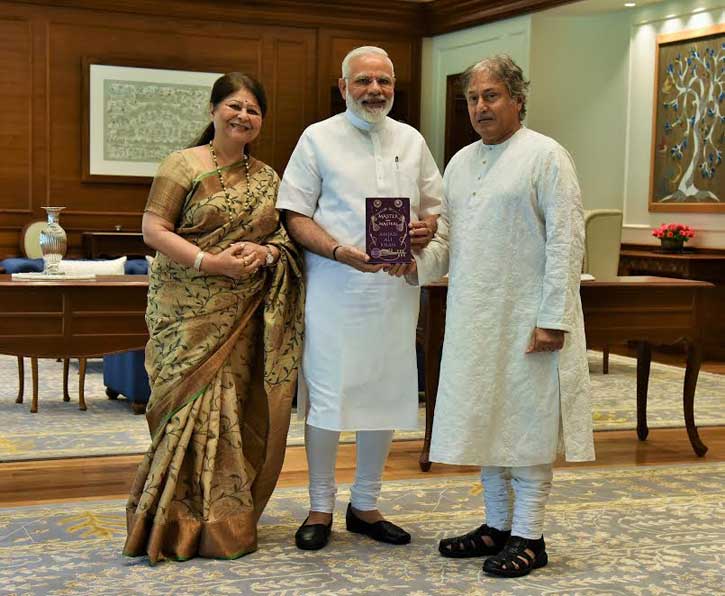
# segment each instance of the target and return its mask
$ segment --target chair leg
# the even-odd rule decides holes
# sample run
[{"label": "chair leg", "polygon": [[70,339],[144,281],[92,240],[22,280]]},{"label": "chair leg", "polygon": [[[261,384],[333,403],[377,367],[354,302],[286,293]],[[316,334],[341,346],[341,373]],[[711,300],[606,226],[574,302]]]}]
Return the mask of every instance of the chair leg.
[{"label": "chair leg", "polygon": [[603,358],[602,373],[604,374],[608,374],[609,372],[609,345],[606,345],[603,350]]},{"label": "chair leg", "polygon": [[32,381],[32,399],[30,413],[37,413],[38,409],[38,357],[31,357]]},{"label": "chair leg", "polygon": [[64,358],[63,361],[63,402],[70,402],[70,397],[68,389],[69,373],[69,368],[70,358]]},{"label": "chair leg", "polygon": [[79,409],[83,411],[87,411],[87,408],[84,397],[84,387],[86,371],[86,358],[79,358]]},{"label": "chair leg", "polygon": [[22,356],[17,356],[18,367],[18,371],[19,387],[18,393],[15,404],[16,403],[22,404],[24,395],[24,360]]}]

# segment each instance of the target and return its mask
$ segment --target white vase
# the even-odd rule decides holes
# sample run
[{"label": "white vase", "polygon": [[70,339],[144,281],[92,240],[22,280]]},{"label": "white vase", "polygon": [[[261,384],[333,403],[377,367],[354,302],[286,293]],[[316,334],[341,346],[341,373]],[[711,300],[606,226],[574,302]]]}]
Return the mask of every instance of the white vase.
[{"label": "white vase", "polygon": [[59,269],[59,264],[66,253],[67,249],[67,237],[66,233],[58,223],[60,211],[66,207],[43,207],[47,213],[48,225],[40,233],[39,240],[44,262],[44,269],[43,273],[56,275],[62,273]]}]

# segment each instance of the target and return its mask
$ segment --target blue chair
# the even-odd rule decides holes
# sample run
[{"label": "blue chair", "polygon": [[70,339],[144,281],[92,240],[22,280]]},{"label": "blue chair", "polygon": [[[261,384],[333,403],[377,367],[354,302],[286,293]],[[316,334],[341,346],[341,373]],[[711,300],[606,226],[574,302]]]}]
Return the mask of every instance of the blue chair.
[{"label": "blue chair", "polygon": [[149,381],[144,364],[144,350],[135,350],[103,356],[103,373],[107,396],[111,399],[117,399],[119,395],[124,395],[130,400],[134,413],[143,415],[150,395]]},{"label": "blue chair", "polygon": [[[103,356],[104,384],[106,388],[106,394],[111,399],[117,399],[120,394],[130,400],[133,411],[137,414],[143,414],[150,395],[150,389],[148,377],[144,365],[144,350],[135,350]],[[129,259],[124,266],[126,275],[147,274],[148,266],[146,259]]]}]

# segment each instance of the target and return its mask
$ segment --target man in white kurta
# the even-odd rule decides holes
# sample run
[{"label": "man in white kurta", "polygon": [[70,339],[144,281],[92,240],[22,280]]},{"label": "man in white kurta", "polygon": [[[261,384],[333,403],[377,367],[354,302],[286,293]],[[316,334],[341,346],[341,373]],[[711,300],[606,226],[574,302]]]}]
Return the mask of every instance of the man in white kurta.
[{"label": "man in white kurta", "polygon": [[365,47],[355,50],[345,58],[340,86],[348,111],[310,126],[303,133],[291,157],[281,183],[277,207],[286,210],[289,234],[305,247],[306,277],[306,327],[298,407],[307,409],[305,441],[310,475],[310,514],[295,536],[299,548],[314,550],[327,545],[335,498],[334,466],[340,431],[358,431],[357,468],[346,519],[348,531],[363,533],[383,542],[399,544],[410,541],[409,534],[384,519],[377,508],[382,472],[394,429],[417,429],[417,378],[415,338],[420,290],[384,273],[380,265],[368,265],[365,250],[365,197],[410,197],[411,210],[411,240],[414,247],[422,247],[432,238],[442,197],[442,183],[438,169],[421,135],[412,127],[385,117],[392,105],[394,80],[392,63],[382,49]]},{"label": "man in white kurta", "polygon": [[[418,282],[423,285],[449,272],[448,309],[430,457],[431,461],[482,466],[487,523],[466,535],[442,540],[439,549],[443,556],[456,557],[494,555],[483,564],[486,573],[508,577],[524,575],[548,562],[542,533],[545,504],[550,490],[553,462],[561,449],[569,462],[594,459],[587,359],[579,287],[584,238],[583,214],[576,172],[570,156],[555,140],[522,127],[527,85],[519,68],[509,57],[499,56],[479,62],[464,74],[470,121],[483,140],[464,147],[450,160],[444,175],[444,202],[437,236],[416,259]],[[512,483],[514,498],[511,504],[509,494]]]}]

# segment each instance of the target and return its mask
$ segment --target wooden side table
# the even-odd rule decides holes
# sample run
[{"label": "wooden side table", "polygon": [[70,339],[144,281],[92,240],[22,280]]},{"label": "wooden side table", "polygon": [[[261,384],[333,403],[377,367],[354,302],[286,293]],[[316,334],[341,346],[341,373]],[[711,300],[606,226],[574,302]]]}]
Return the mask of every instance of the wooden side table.
[{"label": "wooden side table", "polygon": [[82,232],[82,243],[84,256],[89,259],[110,258],[125,256],[134,257],[153,256],[156,252],[143,242],[143,234],[139,232],[126,232],[115,231],[111,232]]},{"label": "wooden side table", "polygon": [[633,245],[623,244],[620,256],[619,275],[648,275],[682,279],[706,281],[712,283],[715,287],[705,293],[702,312],[704,322],[703,357],[707,359],[725,359],[725,293],[725,251],[693,249],[680,253],[665,253],[654,247],[642,245]]}]

